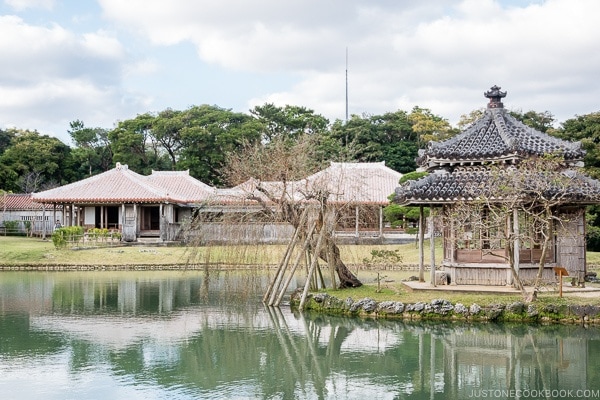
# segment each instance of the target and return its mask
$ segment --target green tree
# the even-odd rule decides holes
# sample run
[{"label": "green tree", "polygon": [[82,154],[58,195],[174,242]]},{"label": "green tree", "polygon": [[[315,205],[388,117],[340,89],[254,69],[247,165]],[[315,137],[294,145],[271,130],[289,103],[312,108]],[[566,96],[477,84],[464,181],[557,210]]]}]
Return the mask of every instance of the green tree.
[{"label": "green tree", "polygon": [[485,110],[484,108],[480,108],[480,109],[473,110],[468,114],[462,114],[459,119],[459,121],[457,124],[458,129],[462,131],[462,130],[466,128],[471,124],[483,116]]},{"label": "green tree", "polygon": [[0,155],[0,185],[4,190],[16,192],[29,193],[70,182],[70,171],[65,167],[71,163],[71,149],[57,138],[46,135],[40,135],[37,131],[15,130],[11,145]]},{"label": "green tree", "polygon": [[14,130],[0,130],[0,157],[2,154],[8,148],[9,148],[15,135],[15,134]]},{"label": "green tree", "polygon": [[187,121],[180,133],[182,142],[180,157],[177,163],[177,170],[189,169],[192,176],[208,184],[219,185],[223,183],[221,171],[226,162],[227,155],[243,148],[245,144],[259,142],[263,131],[263,125],[249,115],[235,112],[215,106],[203,105],[191,107],[183,113],[182,118]]},{"label": "green tree", "polygon": [[84,122],[79,120],[70,122],[70,128],[68,132],[75,146],[72,150],[73,161],[77,169],[81,170],[85,169],[85,172],[79,177],[91,176],[109,169],[112,165],[112,153],[108,136],[108,130],[101,128],[91,128],[85,127]]},{"label": "green tree", "polygon": [[380,115],[352,115],[350,120],[346,122],[338,120],[332,125],[328,135],[337,142],[340,150],[338,154],[331,154],[331,158],[337,161],[344,161],[351,160],[361,162],[376,162],[385,161],[386,166],[403,173],[412,171],[417,168],[415,160],[418,152],[418,136],[412,128],[412,124],[407,113],[399,110],[395,112],[391,112]]},{"label": "green tree", "polygon": [[[385,219],[394,227],[401,227],[406,229],[409,222],[415,222],[419,220],[420,214],[419,207],[413,206],[403,206],[392,203],[383,209]],[[415,171],[404,174],[398,182],[400,186],[406,182],[417,180],[429,174],[426,172],[420,172]],[[429,208],[424,208],[425,216],[429,216]],[[392,201],[395,194],[391,194],[388,198]]]},{"label": "green tree", "polygon": [[458,130],[452,128],[447,120],[434,114],[428,109],[415,106],[408,116],[408,118],[412,125],[412,129],[418,136],[419,142],[421,146],[430,141],[442,141],[458,133]]},{"label": "green tree", "polygon": [[597,179],[600,178],[600,111],[583,115],[579,115],[562,123],[560,127],[553,134],[562,139],[573,141],[580,141],[586,152],[584,159],[584,170],[591,176]]},{"label": "green tree", "polygon": [[155,117],[149,113],[137,115],[134,119],[119,122],[116,128],[109,132],[108,136],[113,154],[113,161],[126,164],[133,170],[141,174],[148,175],[153,170],[165,170],[170,164],[167,157],[157,141],[153,136],[152,129]]},{"label": "green tree", "polygon": [[184,130],[195,125],[194,114],[191,110],[183,111],[179,111],[168,108],[157,115],[152,122],[152,135],[155,139],[162,147],[168,155],[171,163],[171,170],[176,170],[178,160],[184,144],[182,137]]},{"label": "green tree", "polygon": [[531,127],[536,130],[549,133],[553,129],[553,125],[555,121],[553,114],[548,111],[538,112],[531,110],[524,113],[519,110],[513,110],[508,113],[522,122],[526,125]]},{"label": "green tree", "polygon": [[257,106],[250,110],[250,114],[255,118],[263,125],[262,140],[268,142],[280,137],[296,141],[304,134],[319,134],[324,132],[327,128],[329,124],[329,120],[310,109],[299,106],[287,105],[283,107],[278,107],[271,103],[267,103],[261,106]]}]

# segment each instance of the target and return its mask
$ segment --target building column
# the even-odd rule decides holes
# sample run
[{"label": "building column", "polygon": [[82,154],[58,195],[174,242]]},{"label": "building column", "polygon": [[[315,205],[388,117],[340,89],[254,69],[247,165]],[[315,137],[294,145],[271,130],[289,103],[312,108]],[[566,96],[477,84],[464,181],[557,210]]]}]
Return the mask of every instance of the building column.
[{"label": "building column", "polygon": [[[513,260],[516,273],[519,275],[520,253],[520,230],[519,221],[518,210],[514,209],[513,212],[513,227],[514,241],[513,252],[514,252],[513,256]],[[514,280],[510,272],[510,280],[507,282],[510,284],[514,284]]]},{"label": "building column", "polygon": [[430,273],[431,285],[435,287],[436,286],[435,271],[435,234],[434,214],[434,210],[432,206],[430,206],[430,222],[429,226],[430,240],[430,269],[431,267]]},{"label": "building column", "polygon": [[382,237],[383,237],[383,206],[380,205],[379,208],[379,236]]},{"label": "building column", "polygon": [[359,236],[359,209],[358,205],[356,206],[355,207],[355,235],[357,239]]},{"label": "building column", "polygon": [[425,226],[424,209],[421,204],[419,207],[419,226],[418,237],[419,259],[419,282],[425,282],[424,275],[424,234]]}]

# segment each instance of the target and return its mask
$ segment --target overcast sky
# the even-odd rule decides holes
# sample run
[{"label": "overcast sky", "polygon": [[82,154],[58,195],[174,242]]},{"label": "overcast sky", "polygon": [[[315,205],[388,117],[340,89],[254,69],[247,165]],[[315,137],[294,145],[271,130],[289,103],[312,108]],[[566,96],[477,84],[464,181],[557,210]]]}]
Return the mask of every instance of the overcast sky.
[{"label": "overcast sky", "polygon": [[306,106],[332,120],[346,118],[346,48],[348,53],[349,113],[361,115],[411,109],[417,105],[431,110],[455,125],[461,115],[485,106],[484,92],[495,84],[508,92],[504,107],[525,111],[550,111],[561,122],[572,117],[600,110],[600,0],[327,0],[230,0],[208,1],[178,0],[0,0],[0,128],[15,127],[53,135],[70,144],[67,133],[69,122],[79,118],[89,127],[111,128],[120,120],[134,118],[137,114],[208,104],[243,112],[265,102]]}]

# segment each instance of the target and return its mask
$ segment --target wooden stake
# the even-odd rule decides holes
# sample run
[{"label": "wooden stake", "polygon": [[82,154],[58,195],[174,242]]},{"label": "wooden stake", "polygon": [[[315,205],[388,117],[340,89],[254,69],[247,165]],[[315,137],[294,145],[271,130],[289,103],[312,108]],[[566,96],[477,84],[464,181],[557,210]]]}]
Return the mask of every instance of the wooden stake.
[{"label": "wooden stake", "polygon": [[[262,300],[264,304],[267,300],[274,297],[274,294],[277,290],[281,282],[281,276],[287,267],[289,259],[298,239],[299,233],[305,223],[307,216],[308,212],[308,208],[304,208],[300,221],[294,233],[292,240],[288,244],[284,257],[280,263],[273,279],[264,295]],[[272,303],[272,298],[269,303]]]},{"label": "wooden stake", "polygon": [[315,251],[314,250],[315,255],[313,257],[309,271],[309,272],[300,303],[299,308],[302,312],[305,303],[309,288],[310,283],[316,267],[317,261],[318,263],[318,258],[317,254],[319,253],[321,246],[322,240],[325,235],[325,231],[326,230],[322,229],[318,238]]},{"label": "wooden stake", "polygon": [[316,227],[316,223],[313,223],[304,242],[302,250],[298,252],[297,256],[289,274],[276,300],[273,304],[273,306],[279,306],[282,300],[285,293],[286,292],[298,266],[308,247],[310,242],[310,239]]}]

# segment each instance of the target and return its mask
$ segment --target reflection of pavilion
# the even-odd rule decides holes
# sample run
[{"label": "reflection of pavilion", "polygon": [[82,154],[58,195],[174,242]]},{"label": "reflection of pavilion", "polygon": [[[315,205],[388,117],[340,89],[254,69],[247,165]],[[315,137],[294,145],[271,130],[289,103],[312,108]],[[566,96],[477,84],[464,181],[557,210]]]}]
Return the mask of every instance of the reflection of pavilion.
[{"label": "reflection of pavilion", "polygon": [[528,332],[528,328],[522,328],[523,335],[515,334],[509,331],[491,332],[482,335],[482,331],[466,330],[453,333],[440,339],[444,347],[444,371],[448,385],[447,390],[457,393],[459,398],[466,398],[471,392],[470,388],[510,390],[524,389],[551,390],[556,388],[576,390],[587,387],[587,375],[586,370],[588,353],[587,342],[577,337],[558,337],[551,333],[540,335],[538,329]]}]

